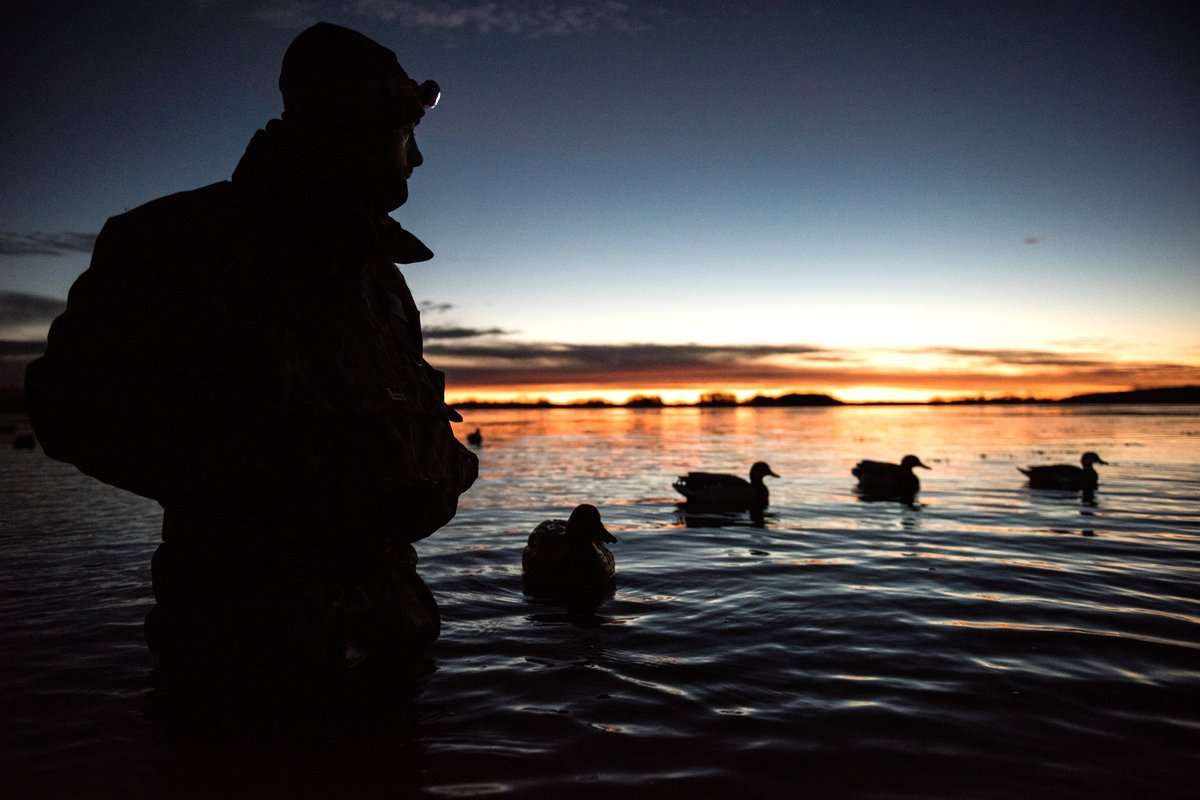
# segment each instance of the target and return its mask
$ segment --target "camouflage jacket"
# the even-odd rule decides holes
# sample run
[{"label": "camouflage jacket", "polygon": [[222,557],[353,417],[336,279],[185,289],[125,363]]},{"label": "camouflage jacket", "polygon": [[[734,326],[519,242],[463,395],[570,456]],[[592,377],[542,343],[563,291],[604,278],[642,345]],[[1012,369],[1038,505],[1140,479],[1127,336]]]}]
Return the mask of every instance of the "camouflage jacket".
[{"label": "camouflage jacket", "polygon": [[458,416],[444,405],[444,377],[423,360],[419,311],[397,265],[427,260],[433,255],[417,238],[386,216],[372,218],[338,202],[329,186],[307,175],[270,125],[255,136],[231,180],[159,199],[108,220],[97,240],[90,267],[72,286],[66,310],[51,327],[46,355],[29,365],[26,386],[32,422],[48,453],[106,482],[154,498],[170,511],[204,519],[281,522],[295,530],[369,530],[407,542],[427,536],[454,516],[458,497],[477,477],[477,458],[455,439],[448,420]]}]

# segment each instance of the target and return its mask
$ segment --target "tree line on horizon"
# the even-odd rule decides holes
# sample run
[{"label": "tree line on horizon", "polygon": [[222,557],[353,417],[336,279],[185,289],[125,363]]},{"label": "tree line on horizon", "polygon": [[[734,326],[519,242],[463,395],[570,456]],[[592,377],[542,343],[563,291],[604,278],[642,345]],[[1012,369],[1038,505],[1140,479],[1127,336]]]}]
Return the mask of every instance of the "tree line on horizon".
[{"label": "tree line on horizon", "polygon": [[455,408],[470,409],[638,408],[700,407],[705,408],[736,407],[810,407],[918,405],[980,405],[1154,403],[1160,404],[1183,403],[1200,403],[1200,386],[1180,386],[1075,395],[1061,399],[1009,396],[994,398],[978,397],[946,400],[938,397],[927,401],[881,401],[850,403],[839,400],[827,394],[811,393],[788,393],[778,396],[758,395],[740,402],[733,393],[711,392],[702,394],[695,403],[667,403],[658,395],[634,395],[620,403],[597,398],[555,404],[547,399],[523,401],[491,401],[470,399],[453,404]]}]

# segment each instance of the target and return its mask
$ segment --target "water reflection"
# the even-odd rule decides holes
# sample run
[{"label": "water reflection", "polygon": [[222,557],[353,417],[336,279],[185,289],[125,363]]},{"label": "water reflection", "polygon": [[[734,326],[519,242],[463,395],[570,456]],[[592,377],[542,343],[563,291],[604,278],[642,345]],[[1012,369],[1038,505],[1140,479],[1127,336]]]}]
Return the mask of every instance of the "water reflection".
[{"label": "water reflection", "polygon": [[596,628],[606,625],[619,624],[624,624],[623,620],[617,620],[613,618],[597,614],[598,607],[579,606],[581,607],[569,607],[564,611],[542,612],[531,614],[526,617],[529,621],[542,624],[560,625],[567,624],[583,629]]},{"label": "water reflection", "polygon": [[1096,535],[1094,529],[1083,529],[1049,528],[1048,530],[1053,533],[1068,535],[1073,535],[1078,534],[1085,537],[1095,537]]},{"label": "water reflection", "polygon": [[902,514],[900,522],[902,527],[907,530],[915,530],[920,528],[920,518],[919,513],[922,507],[918,504],[914,504],[906,506]]},{"label": "water reflection", "polygon": [[556,611],[538,612],[529,616],[532,621],[561,623],[568,622],[579,627],[596,627],[609,621],[596,615],[596,611],[606,602],[614,597],[617,586],[616,579],[612,578],[602,587],[581,587],[577,590],[531,591],[529,586],[522,585],[526,599],[529,604],[545,607],[554,607]]},{"label": "water reflection", "polygon": [[919,511],[924,505],[916,500],[917,494],[907,494],[895,495],[883,493],[871,493],[856,485],[852,490],[858,501],[865,503],[895,503],[911,511]]},{"label": "water reflection", "polygon": [[[517,796],[600,796],[652,785],[664,796],[782,796],[793,787],[798,768],[822,796],[1094,796],[1097,785],[1113,796],[1189,796],[1195,764],[1198,621],[1194,586],[1200,571],[1200,470],[1195,451],[1197,417],[1093,413],[1089,408],[939,408],[471,412],[468,431],[482,427],[481,476],[447,529],[418,543],[422,571],[444,611],[437,667],[412,711],[414,735],[403,724],[346,742],[335,757],[314,746],[284,765],[256,752],[237,763],[260,780],[240,783],[241,793],[356,796],[474,793],[506,788]],[[140,626],[150,590],[146,565],[158,539],[160,511],[43,460],[37,472],[1,447],[10,480],[0,481],[0,583],[10,588],[0,630],[0,687],[9,705],[7,754],[80,797],[85,779],[136,797],[164,751],[183,752],[128,706],[147,680]],[[582,501],[596,503],[619,538],[618,591],[590,610],[520,594],[520,550],[538,521],[563,516]],[[764,457],[786,478],[772,484],[770,512],[758,528],[747,515],[692,515],[674,505],[670,481],[695,467],[729,468]],[[1016,469],[1036,447],[1057,460],[1118,442],[1139,441],[1138,460],[1107,471],[1101,497],[1029,491]],[[852,496],[847,473],[864,444],[879,452],[922,452],[941,460],[911,505]],[[209,770],[236,757],[216,747],[191,759],[165,797],[204,786]],[[316,770],[347,785],[299,785]],[[375,705],[400,717],[404,701]],[[598,753],[604,773],[587,786]]]},{"label": "water reflection", "polygon": [[747,512],[723,512],[701,507],[697,509],[689,508],[688,503],[678,503],[675,511],[676,527],[701,528],[750,527],[764,529],[768,527],[767,521],[775,519],[775,514],[765,512],[761,509],[752,509]]},{"label": "water reflection", "polygon": [[[1100,507],[1095,492],[1090,490],[1081,491],[1075,490],[1051,489],[1045,489],[1025,487],[1025,491],[1032,503],[1050,506],[1067,507],[1077,506],[1083,509],[1092,509]],[[1091,513],[1084,510],[1082,513]]]}]

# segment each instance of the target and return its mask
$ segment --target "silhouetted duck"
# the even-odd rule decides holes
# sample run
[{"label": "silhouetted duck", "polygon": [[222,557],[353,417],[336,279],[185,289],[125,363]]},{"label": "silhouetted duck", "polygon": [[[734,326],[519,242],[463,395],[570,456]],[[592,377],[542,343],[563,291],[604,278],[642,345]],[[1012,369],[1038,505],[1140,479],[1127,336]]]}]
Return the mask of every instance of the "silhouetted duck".
[{"label": "silhouetted duck", "polygon": [[484,442],[481,431],[478,427],[472,432],[468,433],[467,438],[468,443],[472,445],[480,445]]},{"label": "silhouetted duck", "polygon": [[1066,464],[1034,466],[1023,468],[1018,467],[1019,471],[1026,475],[1030,486],[1034,488],[1090,491],[1096,489],[1098,484],[1098,474],[1094,468],[1094,464],[1107,464],[1097,453],[1089,451],[1084,453],[1081,458],[1082,467]]},{"label": "silhouetted duck", "polygon": [[688,507],[708,509],[737,511],[767,508],[769,500],[769,493],[764,481],[765,476],[779,477],[765,461],[752,464],[749,474],[749,481],[733,475],[701,472],[690,472],[684,476],[679,476],[673,484],[674,489],[687,498]]},{"label": "silhouetted duck", "polygon": [[618,541],[604,526],[598,508],[589,504],[581,504],[574,509],[568,520],[547,520],[540,523],[530,535],[522,556],[523,574],[526,590],[535,593],[543,592],[586,593],[601,590],[610,585],[615,575],[615,558],[604,544]]},{"label": "silhouetted duck", "polygon": [[931,470],[916,455],[905,455],[899,465],[891,463],[868,460],[861,460],[852,470],[852,475],[858,478],[859,486],[863,495],[882,498],[910,498],[920,490],[920,481],[912,471],[915,466]]}]

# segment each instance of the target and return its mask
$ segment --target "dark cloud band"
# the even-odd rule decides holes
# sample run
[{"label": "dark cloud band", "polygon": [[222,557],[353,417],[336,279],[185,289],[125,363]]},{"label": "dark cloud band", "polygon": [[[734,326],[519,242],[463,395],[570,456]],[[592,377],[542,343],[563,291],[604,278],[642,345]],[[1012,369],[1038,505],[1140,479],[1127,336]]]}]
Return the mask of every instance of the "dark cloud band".
[{"label": "dark cloud band", "polygon": [[[628,4],[609,0],[572,0],[565,2],[550,0],[515,0],[505,3],[469,1],[463,2],[414,2],[410,0],[355,0],[350,7],[361,16],[426,31],[468,31],[484,35],[495,33],[533,36],[567,36],[604,30],[631,33],[648,28],[647,19]],[[293,0],[289,3],[276,0],[272,6],[305,6],[304,0]]]},{"label": "dark cloud band", "polygon": [[[495,344],[445,341],[432,343],[426,348],[430,359],[446,371],[452,386],[509,388],[563,386],[626,388],[648,387],[873,385],[935,390],[946,387],[1012,391],[1072,384],[1124,386],[1193,383],[1200,381],[1200,366],[1176,363],[1115,361],[1100,355],[1031,350],[936,348],[902,351],[907,354],[960,358],[968,363],[941,369],[902,369],[872,366],[862,353],[832,350],[806,345],[706,345],[514,343]],[[1018,367],[1018,372],[1002,371],[1006,367]]]},{"label": "dark cloud band", "polygon": [[915,354],[929,354],[978,360],[999,366],[1032,366],[1094,368],[1108,366],[1113,362],[1102,354],[1080,352],[1073,353],[1056,351],[1016,349],[980,349],[945,347],[933,347],[909,351]]},{"label": "dark cloud band", "polygon": [[0,357],[27,356],[36,356],[41,355],[45,350],[47,344],[43,341],[26,341],[0,340]]},{"label": "dark cloud band", "polygon": [[36,232],[19,233],[13,232],[0,232],[0,255],[17,256],[42,255],[59,256],[70,253],[90,253],[93,249],[97,234],[91,233],[65,232],[56,233]]},{"label": "dark cloud band", "polygon": [[[502,329],[428,327],[426,353],[435,366],[446,371],[452,392],[486,388],[535,391],[555,387],[627,389],[656,388],[885,386],[918,390],[1023,393],[1037,391],[1075,391],[1078,386],[1134,387],[1200,384],[1200,364],[1116,360],[1100,354],[1032,350],[937,347],[896,351],[843,351],[808,345],[602,344],[536,343],[472,341],[479,337],[503,334]],[[7,321],[46,322],[64,308],[62,300],[8,292],[0,294],[0,310]],[[871,365],[869,356],[874,352],[947,357],[961,360],[944,368],[906,369]],[[44,342],[0,338],[0,360],[9,364],[26,361],[44,351]]]},{"label": "dark cloud band", "polygon": [[423,326],[423,336],[426,341],[440,339],[463,339],[505,334],[509,332],[499,328],[476,328],[445,326]]},{"label": "dark cloud band", "polygon": [[778,356],[801,356],[826,360],[843,360],[843,353],[809,345],[717,345],[687,344],[671,345],[644,343],[612,344],[521,343],[506,342],[497,344],[435,344],[426,349],[429,353],[460,359],[473,359],[487,362],[515,364],[528,363],[607,367],[637,366],[647,368],[670,367],[686,364],[729,365]]},{"label": "dark cloud band", "polygon": [[65,301],[55,298],[19,292],[0,291],[0,331],[9,326],[45,323],[47,325],[65,309]]}]

